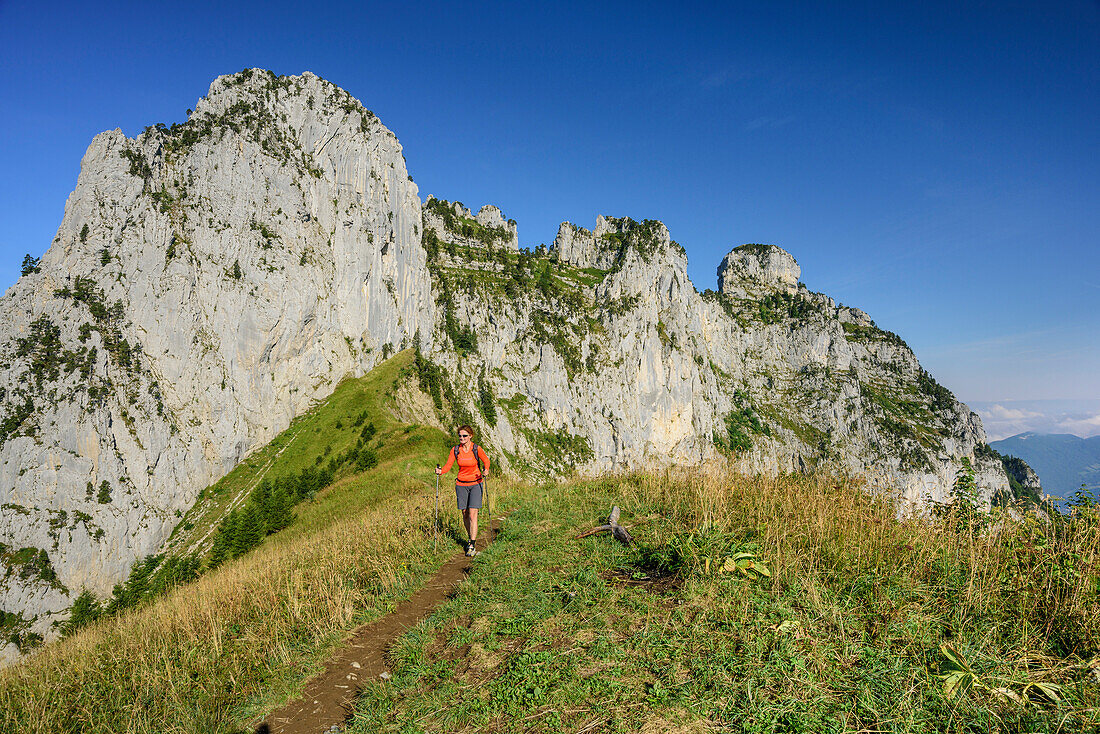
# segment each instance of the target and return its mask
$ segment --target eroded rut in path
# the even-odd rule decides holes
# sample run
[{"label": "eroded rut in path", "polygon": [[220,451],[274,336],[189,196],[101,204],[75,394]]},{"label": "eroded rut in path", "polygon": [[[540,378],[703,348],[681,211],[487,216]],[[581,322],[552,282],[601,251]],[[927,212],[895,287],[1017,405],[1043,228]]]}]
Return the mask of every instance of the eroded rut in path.
[{"label": "eroded rut in path", "polygon": [[[306,684],[302,698],[290,702],[280,709],[268,715],[256,728],[256,734],[320,734],[335,725],[343,726],[354,712],[355,699],[361,686],[368,681],[375,680],[386,670],[385,653],[395,640],[424,618],[445,600],[456,584],[468,575],[473,560],[459,552],[445,563],[425,585],[386,616],[357,628],[344,646],[326,662],[324,671]],[[481,538],[476,542],[481,552],[499,528],[500,519],[494,518],[489,539]]]}]

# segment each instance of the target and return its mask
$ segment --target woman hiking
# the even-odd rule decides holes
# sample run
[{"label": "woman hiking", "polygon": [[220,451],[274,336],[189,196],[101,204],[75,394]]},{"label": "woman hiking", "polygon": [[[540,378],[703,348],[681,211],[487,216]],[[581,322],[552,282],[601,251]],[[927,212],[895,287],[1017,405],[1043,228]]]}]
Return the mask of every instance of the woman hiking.
[{"label": "woman hiking", "polygon": [[478,532],[478,512],[482,505],[484,489],[482,481],[488,474],[490,463],[488,456],[480,447],[473,443],[474,431],[469,425],[463,425],[458,428],[459,445],[452,449],[444,466],[436,469],[437,476],[447,472],[457,460],[458,472],[455,485],[458,510],[463,512],[463,522],[469,537],[465,550],[465,556],[476,556],[475,544]]}]

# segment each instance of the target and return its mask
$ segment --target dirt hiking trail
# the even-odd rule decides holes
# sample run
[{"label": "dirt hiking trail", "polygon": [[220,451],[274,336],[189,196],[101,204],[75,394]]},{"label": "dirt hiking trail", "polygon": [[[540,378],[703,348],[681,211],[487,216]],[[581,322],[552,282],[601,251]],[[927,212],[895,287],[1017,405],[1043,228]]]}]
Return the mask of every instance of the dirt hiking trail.
[{"label": "dirt hiking trail", "polygon": [[[256,727],[255,734],[322,734],[335,725],[341,729],[354,713],[355,699],[363,683],[377,679],[387,671],[385,655],[390,646],[403,634],[423,619],[448,598],[455,586],[469,574],[473,559],[458,551],[416,592],[386,616],[357,628],[345,644],[326,662],[324,671],[306,683],[302,698],[292,701],[265,717]],[[477,551],[483,551],[499,529],[502,518],[493,517],[491,533],[477,541]]]}]

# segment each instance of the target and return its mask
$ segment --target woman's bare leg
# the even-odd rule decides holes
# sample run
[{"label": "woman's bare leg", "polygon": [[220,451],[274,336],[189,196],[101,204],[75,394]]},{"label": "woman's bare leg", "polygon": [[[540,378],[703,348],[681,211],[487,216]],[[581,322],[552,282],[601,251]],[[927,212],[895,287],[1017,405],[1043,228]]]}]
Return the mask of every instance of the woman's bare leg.
[{"label": "woman's bare leg", "polygon": [[471,541],[476,541],[478,532],[477,520],[478,518],[478,508],[469,508],[463,511],[463,521],[469,537]]}]

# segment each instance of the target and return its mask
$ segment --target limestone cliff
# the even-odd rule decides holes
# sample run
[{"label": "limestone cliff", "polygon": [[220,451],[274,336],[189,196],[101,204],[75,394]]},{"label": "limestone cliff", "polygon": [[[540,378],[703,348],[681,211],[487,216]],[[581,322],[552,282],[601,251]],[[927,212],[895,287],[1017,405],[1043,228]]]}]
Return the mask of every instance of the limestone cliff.
[{"label": "limestone cliff", "polygon": [[99,134],[89,146],[57,236],[40,263],[0,299],[2,428],[0,435],[0,542],[13,551],[29,547],[47,553],[52,584],[10,567],[0,572],[0,608],[39,620],[31,629],[45,635],[50,614],[65,610],[82,587],[107,594],[139,557],[155,552],[197,493],[271,438],[345,376],[361,374],[419,331],[431,335],[432,303],[421,235],[421,204],[395,136],[349,94],[310,74],[290,78],[249,71],[217,79],[184,125],[153,127],[131,140],[117,130]]},{"label": "limestone cliff", "polygon": [[474,214],[461,205],[419,196],[394,135],[348,93],[308,73],[293,78],[249,70],[216,80],[184,124],[152,127],[132,140],[115,130],[94,138],[50,250],[0,300],[0,608],[18,616],[20,635],[46,635],[84,587],[104,597],[138,559],[156,551],[197,495],[349,375],[360,375],[397,349],[417,345],[421,386],[433,397],[438,420],[470,419],[485,430],[484,441],[517,469],[535,456],[558,471],[598,472],[651,464],[726,458],[750,471],[781,472],[826,467],[867,475],[872,488],[912,502],[946,497],[962,456],[974,458],[985,497],[1008,486],[1003,467],[977,450],[986,440],[978,418],[928,375],[898,336],[878,329],[866,314],[805,290],[794,257],[777,247],[747,244],[732,251],[719,267],[719,291],[698,293],[687,276],[686,254],[661,223],[600,216],[593,231],[564,223],[549,251],[519,249],[516,224],[491,205]]},{"label": "limestone cliff", "polygon": [[[465,403],[465,415],[480,418],[477,396],[488,389],[504,406],[489,434],[507,456],[549,455],[561,464],[592,473],[648,463],[695,462],[726,456],[748,471],[771,473],[826,468],[867,476],[871,489],[895,494],[902,506],[947,499],[962,457],[973,457],[984,499],[1008,485],[1000,463],[974,453],[986,440],[978,418],[926,373],[900,337],[877,328],[866,314],[808,290],[798,281],[800,270],[792,255],[775,246],[745,245],[732,250],[719,266],[719,292],[698,293],[687,277],[687,256],[661,223],[600,216],[593,232],[565,222],[547,256],[467,246],[428,252],[441,319],[436,319],[436,360],[465,388],[452,391]],[[472,324],[477,349],[457,348],[464,336],[446,324]]]}]

